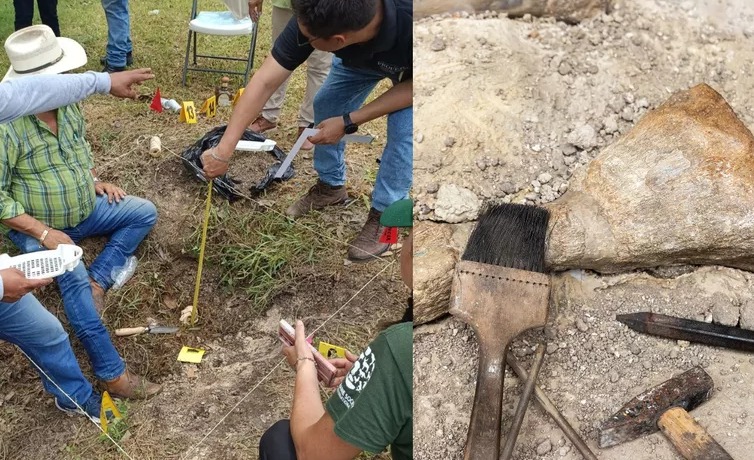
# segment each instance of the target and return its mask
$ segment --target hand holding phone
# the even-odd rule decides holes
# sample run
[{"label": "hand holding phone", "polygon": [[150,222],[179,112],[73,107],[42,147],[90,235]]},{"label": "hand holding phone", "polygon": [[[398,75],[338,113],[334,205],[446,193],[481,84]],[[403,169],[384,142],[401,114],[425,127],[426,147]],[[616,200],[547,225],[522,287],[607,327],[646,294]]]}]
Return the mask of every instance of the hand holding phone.
[{"label": "hand holding phone", "polygon": [[[318,379],[327,386],[331,386],[336,377],[337,371],[335,367],[326,359],[310,344],[308,344],[313,356],[317,370]],[[286,320],[280,320],[279,337],[283,343],[289,346],[295,346],[295,330]]]}]

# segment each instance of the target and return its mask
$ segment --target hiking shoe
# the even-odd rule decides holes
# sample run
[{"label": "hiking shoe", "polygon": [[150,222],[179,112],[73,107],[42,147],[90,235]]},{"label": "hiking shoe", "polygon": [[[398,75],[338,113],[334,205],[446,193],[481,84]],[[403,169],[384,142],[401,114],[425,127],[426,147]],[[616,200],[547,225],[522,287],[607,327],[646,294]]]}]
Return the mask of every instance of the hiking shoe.
[{"label": "hiking shoe", "polygon": [[115,398],[128,399],[148,399],[160,392],[162,388],[160,385],[150,382],[144,378],[136,374],[127,371],[119,377],[111,381],[105,382],[106,389],[111,396]]},{"label": "hiking shoe", "polygon": [[260,115],[249,125],[249,129],[255,132],[259,133],[263,133],[277,128],[277,124],[270,121],[265,118],[261,115]]},{"label": "hiking shoe", "polygon": [[339,186],[333,187],[319,180],[316,184],[310,188],[307,194],[295,202],[286,210],[286,214],[290,217],[295,218],[302,216],[313,210],[319,210],[325,207],[343,203],[348,200],[348,195],[344,186]]},{"label": "hiking shoe", "polygon": [[[133,65],[133,61],[132,52],[127,52],[126,55],[126,66],[129,67]],[[108,57],[104,56],[100,58],[100,64],[104,66],[105,65],[107,64],[107,58]]]},{"label": "hiking shoe", "polygon": [[[304,142],[301,147],[300,150],[304,150],[308,151],[313,149],[315,145],[308,140],[309,139],[305,139]],[[305,127],[299,127],[298,130],[298,134],[297,139],[301,136],[302,132],[307,128]]]},{"label": "hiking shoe", "polygon": [[354,262],[367,262],[373,260],[388,250],[391,244],[386,243],[381,243],[379,239],[384,227],[380,225],[380,217],[382,213],[373,208],[371,208],[364,226],[361,231],[357,236],[350,244],[348,252],[348,259]]},{"label": "hiking shoe", "polygon": [[65,404],[62,403],[55,397],[55,406],[60,410],[70,415],[82,415],[87,417],[98,425],[100,425],[100,415],[102,399],[100,393],[93,392],[89,399],[79,408],[74,406],[70,400]]}]

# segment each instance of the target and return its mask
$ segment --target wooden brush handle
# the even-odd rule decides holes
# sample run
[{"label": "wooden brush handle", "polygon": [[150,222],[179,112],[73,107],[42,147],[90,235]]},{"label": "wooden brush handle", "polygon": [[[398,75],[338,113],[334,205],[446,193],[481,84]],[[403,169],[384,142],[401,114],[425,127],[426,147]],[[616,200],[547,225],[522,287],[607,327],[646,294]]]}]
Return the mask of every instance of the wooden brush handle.
[{"label": "wooden brush handle", "polygon": [[734,460],[689,414],[681,407],[674,407],[663,413],[658,422],[658,426],[684,458],[688,460]]},{"label": "wooden brush handle", "polygon": [[501,433],[501,419],[504,375],[505,367],[505,345],[493,344],[480,342],[479,358],[476,389],[466,444],[464,452],[464,460],[498,460],[500,447]]}]

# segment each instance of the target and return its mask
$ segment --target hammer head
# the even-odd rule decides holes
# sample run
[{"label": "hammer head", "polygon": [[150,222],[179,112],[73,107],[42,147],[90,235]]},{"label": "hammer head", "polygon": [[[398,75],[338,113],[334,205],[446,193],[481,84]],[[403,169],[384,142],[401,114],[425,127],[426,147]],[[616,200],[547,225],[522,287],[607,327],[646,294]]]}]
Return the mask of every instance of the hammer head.
[{"label": "hammer head", "polygon": [[658,431],[657,422],[664,412],[673,407],[681,407],[688,411],[692,410],[710,398],[714,384],[712,379],[702,368],[697,366],[662,383],[648,390],[632,399],[617,412],[603,423],[599,430],[599,447],[603,448],[613,446]]}]

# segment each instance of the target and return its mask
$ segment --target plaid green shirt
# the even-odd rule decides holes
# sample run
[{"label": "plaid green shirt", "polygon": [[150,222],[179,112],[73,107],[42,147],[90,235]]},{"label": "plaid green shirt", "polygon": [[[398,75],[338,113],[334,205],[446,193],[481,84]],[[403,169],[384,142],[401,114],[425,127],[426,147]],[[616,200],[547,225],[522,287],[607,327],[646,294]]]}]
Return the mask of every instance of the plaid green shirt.
[{"label": "plaid green shirt", "polygon": [[[54,135],[46,123],[41,121],[35,116],[26,116],[0,126],[0,221],[26,213],[53,228],[60,229],[76,226],[93,212],[96,196],[92,174],[93,156],[89,145],[85,139],[85,121],[78,104],[59,108],[57,112],[58,136]],[[8,227],[2,226],[5,233]]]}]

